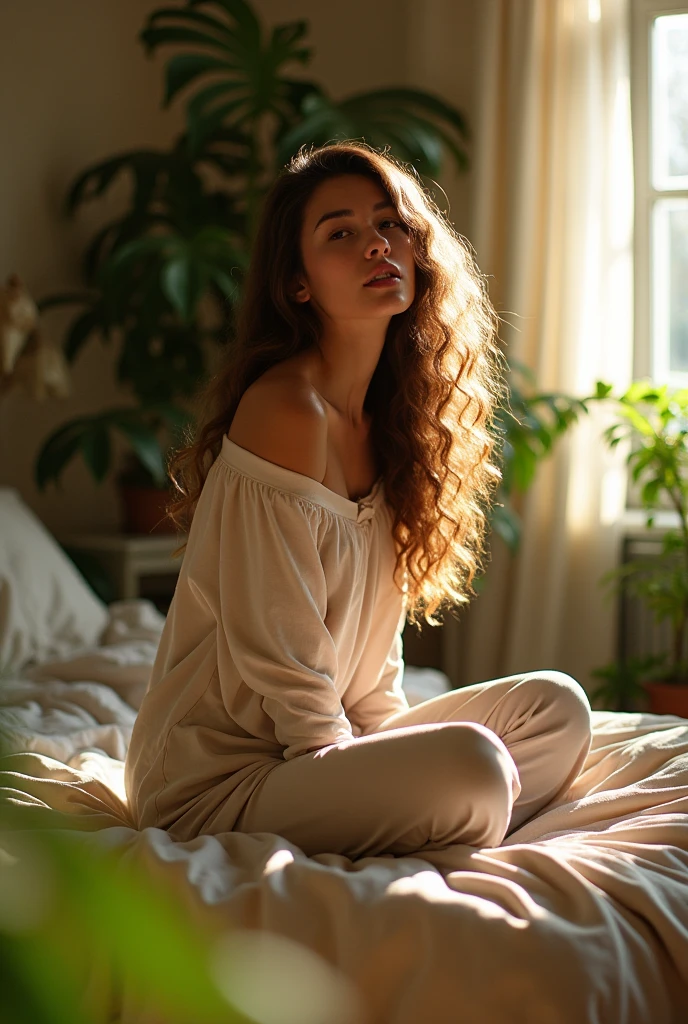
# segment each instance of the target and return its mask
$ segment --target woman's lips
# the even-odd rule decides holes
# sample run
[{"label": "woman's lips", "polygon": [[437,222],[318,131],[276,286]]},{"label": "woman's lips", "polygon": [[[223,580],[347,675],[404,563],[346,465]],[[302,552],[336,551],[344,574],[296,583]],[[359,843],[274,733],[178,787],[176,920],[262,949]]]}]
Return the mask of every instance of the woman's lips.
[{"label": "woman's lips", "polygon": [[401,279],[393,276],[388,278],[384,278],[372,281],[364,285],[366,287],[390,287],[400,283]]}]

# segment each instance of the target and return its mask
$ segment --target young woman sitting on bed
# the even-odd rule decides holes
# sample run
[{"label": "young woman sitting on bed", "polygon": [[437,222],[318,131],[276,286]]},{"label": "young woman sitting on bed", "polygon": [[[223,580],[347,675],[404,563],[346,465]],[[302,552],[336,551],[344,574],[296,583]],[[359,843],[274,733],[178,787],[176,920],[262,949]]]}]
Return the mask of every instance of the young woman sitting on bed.
[{"label": "young woman sitting on bed", "polygon": [[590,707],[582,687],[567,674],[549,668],[453,690],[410,708],[403,690],[402,630],[420,611],[432,626],[439,606],[465,602],[480,560],[489,502],[500,477],[489,420],[506,388],[496,336],[498,320],[467,242],[453,230],[411,171],[362,143],[338,143],[298,154],[277,178],[265,202],[228,362],[209,385],[196,439],[175,454],[170,470],[179,493],[168,511],[189,533],[177,587],[126,759],[125,786],[138,827],[158,826],[180,840],[232,830],[277,833],[310,855],[331,851],[353,857],[386,853],[401,855],[457,843],[490,847],[565,791],[582,767],[590,742]]}]

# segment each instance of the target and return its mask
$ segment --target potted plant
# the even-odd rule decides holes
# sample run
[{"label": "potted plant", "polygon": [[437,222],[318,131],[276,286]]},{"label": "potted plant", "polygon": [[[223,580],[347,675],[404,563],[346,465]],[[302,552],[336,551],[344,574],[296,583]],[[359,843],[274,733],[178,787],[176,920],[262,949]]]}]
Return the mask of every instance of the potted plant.
[{"label": "potted plant", "polygon": [[164,458],[166,450],[178,442],[189,422],[189,415],[173,403],[142,403],[138,406],[114,407],[93,415],[74,418],[53,432],[43,445],[36,464],[36,477],[39,487],[43,488],[51,479],[57,483],[64,468],[77,451],[81,453],[95,480],[100,483],[112,469],[113,457],[111,434],[118,435],[128,443],[129,451],[117,476],[123,509],[125,531],[133,533],[175,532],[165,514],[165,505],[170,496]]},{"label": "potted plant", "polygon": [[590,675],[602,681],[589,695],[592,702],[600,700],[605,709],[615,711],[632,711],[644,709],[648,701],[648,695],[644,683],[665,661],[665,655],[645,655],[632,657],[622,662],[615,661],[592,671]]},{"label": "potted plant", "polygon": [[[644,691],[650,711],[660,714],[675,714],[688,718],[688,659],[684,654],[688,640],[688,389],[670,391],[667,385],[658,386],[645,380],[634,382],[618,400],[611,395],[612,386],[598,381],[596,398],[618,402],[620,419],[604,432],[605,440],[612,449],[627,437],[632,442],[627,461],[634,482],[642,482],[641,501],[647,513],[646,527],[651,529],[663,500],[678,513],[678,527],[664,532],[661,552],[654,561],[634,560],[605,574],[600,581],[601,585],[611,585],[616,592],[624,588],[643,602],[650,609],[657,624],[669,621],[672,635],[671,649],[650,658],[644,666],[641,659],[634,660],[635,683],[634,692]],[[621,694],[629,677],[623,666],[611,665],[597,671],[613,684],[602,689],[605,697],[630,695],[628,688]]]},{"label": "potted plant", "polygon": [[[268,33],[246,0],[188,0],[187,4],[151,11],[140,37],[149,54],[162,45],[186,46],[166,63],[164,107],[183,91],[193,90],[186,103],[186,129],[166,153],[146,149],[122,153],[85,170],[71,185],[66,201],[67,214],[104,193],[121,174],[129,175],[133,186],[128,210],[98,231],[84,254],[82,290],[47,296],[37,303],[40,313],[68,304],[81,307],[62,344],[67,361],[72,363],[93,336],[118,345],[117,380],[130,393],[130,404],[64,423],[47,438],[38,455],[35,472],[39,489],[57,480],[70,460],[81,455],[98,483],[115,468],[112,440],[117,435],[128,445],[128,466],[117,475],[131,497],[151,488],[157,492],[156,522],[167,498],[166,455],[173,436],[192,420],[187,401],[205,376],[214,351],[231,340],[234,310],[240,295],[262,199],[278,170],[303,143],[320,143],[336,137],[364,137],[372,146],[387,147],[431,180],[440,173],[444,152],[450,153],[460,171],[469,166],[464,146],[468,132],[462,113],[432,94],[408,88],[377,89],[334,102],[316,82],[289,77],[286,67],[309,62],[313,50],[304,44],[306,21],[278,25]],[[131,511],[126,515],[129,530],[139,521]]]}]

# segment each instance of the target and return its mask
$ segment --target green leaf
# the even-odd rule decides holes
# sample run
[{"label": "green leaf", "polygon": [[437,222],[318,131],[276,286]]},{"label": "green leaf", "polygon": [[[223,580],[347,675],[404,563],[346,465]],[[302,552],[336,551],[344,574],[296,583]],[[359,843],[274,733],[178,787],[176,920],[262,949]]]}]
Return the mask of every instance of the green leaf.
[{"label": "green leaf", "polygon": [[117,249],[109,258],[104,271],[110,276],[114,275],[129,263],[150,255],[162,258],[180,244],[174,236],[162,235],[138,238]]},{"label": "green leaf", "polygon": [[322,144],[333,138],[361,138],[377,148],[393,142],[400,158],[412,161],[423,175],[437,175],[441,169],[442,146],[447,148],[461,169],[467,166],[467,155],[457,143],[456,134],[468,136],[465,120],[460,112],[432,94],[412,89],[382,89],[359,94],[336,103],[323,94],[309,94],[304,97],[302,107],[303,119],[283,134],[279,141],[277,157],[279,163],[285,163],[303,143]]},{"label": "green leaf", "polygon": [[[438,175],[441,169],[442,146],[446,147],[459,170],[465,170],[469,164],[465,150],[457,144],[455,124],[447,131],[447,120],[434,120],[438,113],[437,105],[431,95],[412,91],[414,96],[426,96],[429,102],[419,110],[400,93],[386,91],[365,94],[342,102],[340,106],[347,116],[356,123],[360,134],[387,132],[392,137],[404,139],[397,155],[404,159],[411,159],[423,175]],[[442,110],[454,110],[441,103]],[[461,124],[464,117],[456,110]],[[427,114],[429,109],[431,115],[429,120]]]},{"label": "green leaf", "polygon": [[509,506],[494,505],[491,514],[491,527],[502,539],[514,555],[518,551],[521,539],[522,527],[520,518]]},{"label": "green leaf", "polygon": [[[302,145],[323,143],[328,140],[354,138],[359,135],[357,128],[338,111],[334,111],[329,107],[321,107],[305,113],[303,119],[296,124],[280,138],[276,154],[276,162],[281,166],[287,163]],[[312,93],[308,98],[312,101],[316,98]]]},{"label": "green leaf", "polygon": [[[205,108],[217,98],[242,89],[247,95],[239,98],[243,102],[250,99],[250,85],[244,79],[217,82],[210,85],[197,92],[187,105],[187,119],[190,124],[208,117],[209,115]],[[212,134],[209,128],[206,134]]]},{"label": "green leaf", "polygon": [[202,4],[220,7],[235,20],[240,35],[244,43],[248,48],[259,49],[261,40],[261,28],[260,23],[251,6],[243,0],[189,0],[189,5],[195,7]]},{"label": "green leaf", "polygon": [[462,113],[436,94],[419,89],[400,87],[402,88],[382,88],[361,94],[351,99],[358,101],[364,99],[369,102],[381,101],[391,106],[412,108],[416,106],[422,110],[453,126],[456,131],[466,139],[470,139],[470,131],[467,123]]},{"label": "green leaf", "polygon": [[68,362],[72,363],[81,349],[92,333],[100,327],[102,318],[100,310],[89,309],[74,321],[69,329],[63,345],[63,351]]},{"label": "green leaf", "polygon": [[622,402],[637,403],[642,401],[647,402],[657,402],[666,391],[666,387],[657,388],[648,378],[644,380],[634,381],[625,392],[621,399]]},{"label": "green leaf", "polygon": [[373,131],[369,128],[366,135],[372,139],[378,133],[392,143],[397,152],[398,157],[409,160],[416,165],[421,173],[439,175],[441,170],[443,151],[440,137],[431,126],[427,126],[417,119],[409,117],[404,124],[381,118],[372,120]]},{"label": "green leaf", "polygon": [[68,463],[80,447],[82,430],[87,422],[86,418],[78,418],[68,422],[48,436],[40,449],[37,459],[34,472],[36,484],[39,490],[43,491],[48,483],[52,480],[57,483],[59,477]]},{"label": "green leaf", "polygon": [[78,176],[69,189],[65,202],[65,212],[70,216],[79,204],[87,200],[101,195],[129,161],[129,154],[122,154],[97,165],[87,168],[82,174]]},{"label": "green leaf", "polygon": [[241,294],[241,290],[238,282],[234,281],[230,275],[216,267],[209,269],[209,276],[218,286],[226,297],[234,302],[238,301]]},{"label": "green leaf", "polygon": [[90,428],[83,431],[81,435],[80,443],[83,456],[96,481],[100,484],[110,469],[111,455],[110,436],[106,425],[98,420],[94,420]]},{"label": "green leaf", "polygon": [[235,115],[235,123],[241,123],[250,115],[256,114],[254,97],[249,93],[227,103],[219,105],[203,118],[193,121],[189,125],[189,144],[192,154],[197,155],[200,151],[204,143],[230,115]]},{"label": "green leaf", "polygon": [[83,981],[75,976],[61,951],[51,950],[50,936],[30,933],[0,934],[0,960],[3,966],[3,983],[0,992],[0,1019],[7,1024],[91,1024],[80,1004],[83,991]]},{"label": "green leaf", "polygon": [[[195,930],[190,914],[168,881],[153,877],[144,864],[122,858],[121,851],[102,851],[82,835],[58,830],[39,819],[31,832],[26,807],[18,816],[3,807],[0,827],[10,833],[23,828],[22,847],[36,851],[23,870],[37,872],[37,884],[48,871],[55,882],[52,904],[41,926],[27,936],[14,934],[3,944],[3,965],[19,968],[32,997],[21,1010],[30,1015],[6,1019],[34,1024],[81,1024],[86,1020],[110,1018],[103,1000],[128,992],[147,1020],[164,1020],[170,1024],[234,1024],[248,1019],[233,1007],[229,994],[220,992],[212,972],[212,941]],[[93,988],[93,979],[103,983],[102,995]]]},{"label": "green leaf", "polygon": [[304,65],[310,61],[313,54],[313,47],[303,47],[295,45],[308,33],[308,23],[303,19],[273,27],[266,53],[273,73],[283,64],[291,60],[295,60]]},{"label": "green leaf", "polygon": [[164,293],[186,322],[190,321],[207,283],[207,275],[195,261],[188,256],[183,256],[167,264],[162,273],[162,286]]},{"label": "green leaf", "polygon": [[654,478],[646,483],[642,489],[641,498],[645,505],[652,506],[656,503],[658,496],[663,488],[663,481],[658,478]]},{"label": "green leaf", "polygon": [[157,403],[151,403],[148,407],[151,412],[159,415],[168,427],[176,431],[181,431],[193,422],[193,417],[191,413],[170,402],[161,402]]},{"label": "green leaf", "polygon": [[230,29],[225,22],[218,19],[213,16],[181,8],[167,8],[158,8],[150,14],[148,26],[152,27],[160,18],[173,18],[179,21],[208,28],[216,32],[222,37],[232,38]]},{"label": "green leaf", "polygon": [[637,409],[631,406],[624,404],[619,410],[619,414],[628,420],[639,434],[646,437],[655,437],[655,432],[649,420]]},{"label": "green leaf", "polygon": [[93,294],[88,292],[71,292],[52,295],[36,301],[36,305],[40,314],[52,308],[68,304],[79,304],[90,303],[93,299]]},{"label": "green leaf", "polygon": [[594,396],[597,399],[605,399],[610,396],[614,386],[598,380],[596,383],[596,388]]},{"label": "green leaf", "polygon": [[168,481],[163,457],[158,439],[155,432],[141,423],[121,418],[116,423],[117,429],[126,437],[139,460],[149,471],[153,477],[156,485],[162,487]]},{"label": "green leaf", "polygon": [[199,43],[221,52],[225,50],[223,42],[210,34],[181,27],[167,27],[159,28],[146,28],[138,35],[149,54],[157,47],[166,43]]},{"label": "green leaf", "polygon": [[188,85],[191,81],[203,75],[217,71],[234,71],[238,65],[224,58],[218,58],[202,54],[178,54],[171,58],[166,67],[166,88],[163,103],[163,107],[167,108],[176,94]]}]

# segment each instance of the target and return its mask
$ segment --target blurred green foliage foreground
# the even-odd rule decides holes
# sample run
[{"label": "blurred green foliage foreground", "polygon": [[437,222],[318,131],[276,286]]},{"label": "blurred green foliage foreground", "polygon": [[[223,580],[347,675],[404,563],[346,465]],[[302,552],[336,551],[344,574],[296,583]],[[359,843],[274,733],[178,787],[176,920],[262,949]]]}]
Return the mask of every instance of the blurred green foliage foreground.
[{"label": "blurred green foliage foreground", "polygon": [[151,885],[151,879],[111,851],[93,849],[92,833],[51,829],[49,810],[9,806],[0,810],[0,954],[3,965],[3,983],[0,989],[0,1020],[10,1024],[87,1024],[108,1019],[125,984],[149,1010],[157,1010],[165,1022],[241,1022],[254,1020],[234,1011],[213,976],[211,951],[201,942],[171,894]]},{"label": "blurred green foliage foreground", "polygon": [[[77,816],[73,825],[64,828],[64,816],[45,807],[17,805],[6,788],[0,811],[0,962],[2,966],[0,1021],[4,1024],[114,1024],[122,1019],[139,1024],[238,1024],[346,1024],[362,1018],[357,996],[349,983],[314,952],[284,937],[263,931],[227,928],[226,907],[201,926],[193,914],[200,904],[181,895],[182,888],[162,879],[161,865],[142,840],[127,841],[126,828],[84,832]],[[11,758],[0,758],[0,769],[6,769]],[[164,865],[168,875],[179,866]],[[182,878],[187,896],[191,886]]]}]

